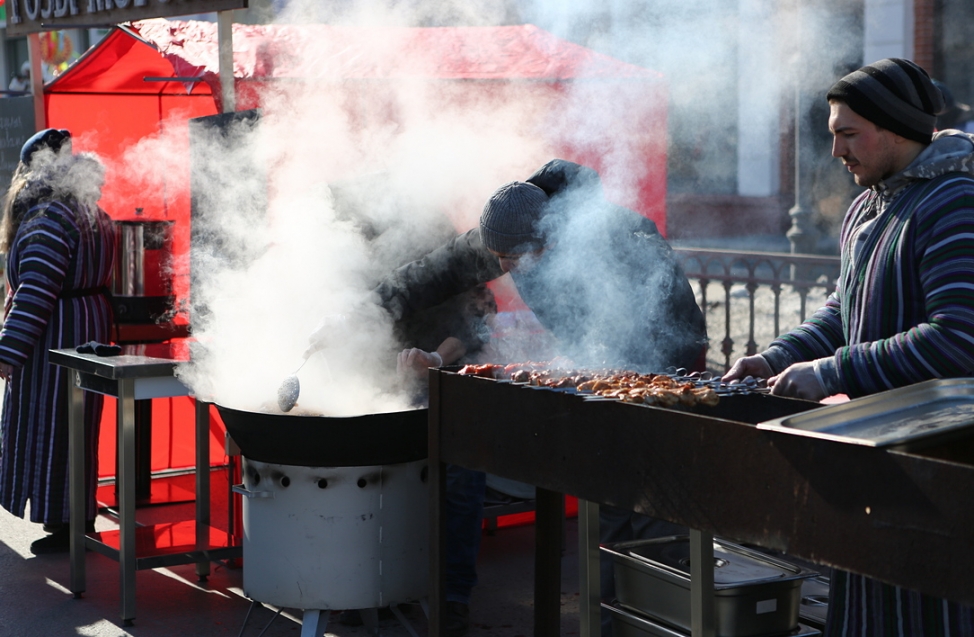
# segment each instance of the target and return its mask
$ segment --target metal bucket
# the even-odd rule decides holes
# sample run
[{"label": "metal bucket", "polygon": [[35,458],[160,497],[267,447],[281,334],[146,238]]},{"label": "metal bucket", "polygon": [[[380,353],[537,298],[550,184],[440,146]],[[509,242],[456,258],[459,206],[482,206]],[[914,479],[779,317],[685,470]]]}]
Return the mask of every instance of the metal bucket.
[{"label": "metal bucket", "polygon": [[148,322],[156,320],[171,310],[174,301],[171,278],[173,234],[173,222],[162,220],[126,219],[114,221],[118,240],[112,286],[115,313],[117,322]]}]

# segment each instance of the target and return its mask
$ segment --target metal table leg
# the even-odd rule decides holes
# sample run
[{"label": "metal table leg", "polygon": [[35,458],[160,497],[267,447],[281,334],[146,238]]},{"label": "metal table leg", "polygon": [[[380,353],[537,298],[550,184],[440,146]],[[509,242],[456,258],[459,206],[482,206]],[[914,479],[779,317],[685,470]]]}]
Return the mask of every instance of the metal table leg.
[{"label": "metal table leg", "polygon": [[[196,474],[195,478],[196,496],[195,512],[196,518],[196,548],[200,551],[205,551],[209,545],[210,505],[209,436],[209,403],[197,399],[195,406],[196,442]],[[206,581],[210,572],[210,566],[209,559],[204,555],[196,564],[196,571],[199,581]]]},{"label": "metal table leg", "polygon": [[716,637],[714,590],[714,565],[713,532],[690,529],[689,534],[690,547],[691,621],[691,637]]},{"label": "metal table leg", "polygon": [[579,612],[581,637],[599,637],[601,633],[601,610],[600,601],[601,597],[599,531],[599,507],[598,503],[578,500],[578,542],[580,594]]},{"label": "metal table leg", "polygon": [[430,405],[428,417],[428,475],[430,492],[429,511],[430,557],[429,592],[429,637],[443,637],[445,633],[445,624],[442,613],[445,606],[446,541],[445,526],[446,480],[446,467],[441,461],[440,435],[442,427],[438,398],[440,382],[439,375],[431,371],[429,375],[429,385]]},{"label": "metal table leg", "polygon": [[536,488],[536,512],[535,531],[536,535],[535,556],[535,612],[534,633],[536,637],[559,637],[560,627],[561,534],[563,522],[563,514],[564,498],[563,494],[545,489]]},{"label": "metal table leg", "polygon": [[135,617],[135,587],[136,565],[135,519],[136,492],[135,463],[136,450],[135,437],[135,380],[122,378],[118,380],[118,408],[117,421],[118,467],[117,484],[119,516],[119,557],[121,577],[120,588],[122,595],[121,617],[125,625],[130,625]]},{"label": "metal table leg", "polygon": [[70,578],[71,590],[75,598],[80,598],[86,587],[85,538],[86,508],[87,501],[86,486],[86,463],[84,409],[84,393],[75,381],[77,373],[66,369],[68,380],[68,426],[69,466]]}]

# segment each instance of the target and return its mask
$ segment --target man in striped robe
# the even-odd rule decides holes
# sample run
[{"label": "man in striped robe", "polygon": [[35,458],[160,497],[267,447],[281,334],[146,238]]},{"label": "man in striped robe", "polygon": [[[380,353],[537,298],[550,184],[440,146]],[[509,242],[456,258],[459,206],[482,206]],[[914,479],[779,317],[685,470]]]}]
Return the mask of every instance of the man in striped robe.
[{"label": "man in striped robe", "polygon": [[[856,198],[844,218],[840,236],[841,270],[836,289],[822,308],[796,329],[775,339],[764,353],[739,359],[724,378],[729,381],[748,375],[766,377],[775,394],[818,400],[837,393],[857,397],[934,378],[969,376],[974,372],[974,137],[954,130],[935,132],[936,115],[944,108],[944,97],[921,68],[908,60],[885,59],[857,70],[838,81],[828,92],[833,152],[866,191]],[[860,637],[974,634],[974,608],[931,597],[846,572],[833,571],[826,636]]]}]

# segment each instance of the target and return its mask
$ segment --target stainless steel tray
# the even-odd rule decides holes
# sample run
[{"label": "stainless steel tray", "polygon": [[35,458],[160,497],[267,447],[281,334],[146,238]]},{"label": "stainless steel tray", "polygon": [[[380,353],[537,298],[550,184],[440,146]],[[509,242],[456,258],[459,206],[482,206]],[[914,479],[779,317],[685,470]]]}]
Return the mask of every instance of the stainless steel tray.
[{"label": "stainless steel tray", "polygon": [[[649,616],[634,611],[610,604],[602,603],[601,607],[607,611],[611,618],[614,637],[690,637],[691,633],[666,624]],[[815,627],[800,623],[790,632],[778,633],[777,637],[820,637],[822,633]]]},{"label": "stainless steel tray", "polygon": [[[716,636],[721,637],[758,637],[768,635],[782,635],[794,629],[798,623],[802,581],[818,574],[802,567],[720,539],[714,539],[714,602]],[[688,536],[682,535],[607,544],[600,547],[600,552],[612,561],[616,596],[620,606],[657,619],[679,630],[690,631],[691,611]]]},{"label": "stainless steel tray", "polygon": [[874,447],[892,447],[909,450],[950,436],[966,434],[965,430],[974,427],[974,378],[956,378],[952,379],[935,379],[772,420],[757,424],[757,428]]}]

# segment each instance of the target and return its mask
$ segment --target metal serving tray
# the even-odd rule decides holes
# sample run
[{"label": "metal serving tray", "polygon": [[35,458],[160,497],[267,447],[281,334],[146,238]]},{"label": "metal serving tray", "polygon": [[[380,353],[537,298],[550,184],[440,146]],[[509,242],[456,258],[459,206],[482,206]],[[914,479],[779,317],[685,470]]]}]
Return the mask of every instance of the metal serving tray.
[{"label": "metal serving tray", "polygon": [[934,443],[950,437],[967,434],[966,430],[974,426],[974,378],[932,379],[931,380],[776,419],[758,423],[757,428],[875,447],[891,447],[907,450]]},{"label": "metal serving tray", "polygon": [[[616,606],[603,603],[601,607],[609,612],[611,618],[614,637],[689,637],[690,632],[666,625],[645,615]],[[781,633],[776,637],[817,637],[821,636],[821,631],[813,627],[799,623],[797,627],[789,632]]]},{"label": "metal serving tray", "polygon": [[[716,616],[716,634],[720,637],[752,637],[789,633],[798,625],[802,580],[818,574],[802,567],[726,541],[714,539],[714,596]],[[621,606],[658,619],[681,630],[690,630],[690,595],[689,536],[678,535],[604,545],[601,550],[613,560],[616,596]]]}]

